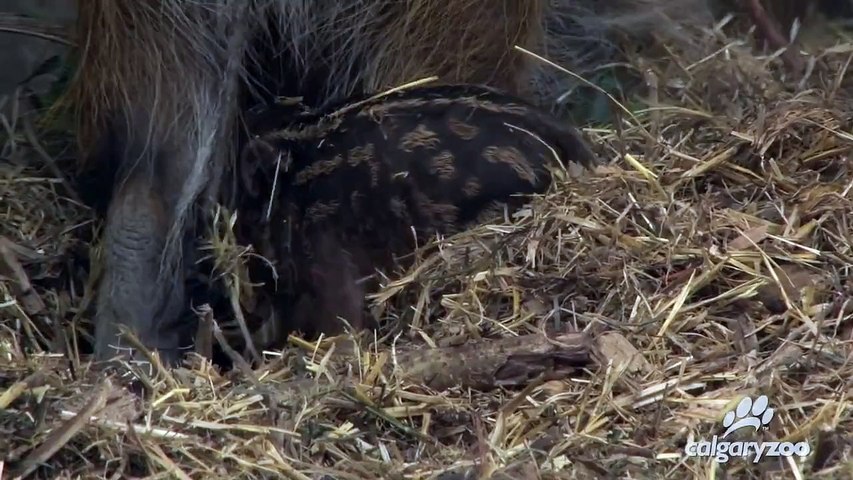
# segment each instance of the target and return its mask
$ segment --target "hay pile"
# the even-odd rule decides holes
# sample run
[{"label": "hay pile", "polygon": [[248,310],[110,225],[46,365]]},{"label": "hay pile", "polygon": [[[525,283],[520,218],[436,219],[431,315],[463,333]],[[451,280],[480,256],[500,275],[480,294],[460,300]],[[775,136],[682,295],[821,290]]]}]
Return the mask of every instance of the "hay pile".
[{"label": "hay pile", "polygon": [[[292,339],[288,348],[255,371],[240,366],[224,374],[197,357],[185,369],[142,376],[148,393],[142,401],[76,358],[43,351],[76,351],[72,330],[79,328],[91,286],[84,283],[90,214],[72,200],[53,170],[46,167],[44,150],[62,151],[70,139],[34,136],[23,120],[6,123],[0,177],[0,267],[0,446],[3,474],[32,474],[33,478],[121,478],[155,474],[183,478],[603,478],[676,478],[853,477],[850,394],[853,375],[853,284],[849,279],[853,225],[853,82],[848,71],[853,55],[851,41],[814,49],[806,78],[787,79],[781,59],[756,55],[729,24],[702,36],[703,52],[682,52],[672,46],[664,58],[643,60],[651,107],[622,113],[617,127],[588,129],[609,162],[590,175],[566,179],[521,214],[442,241],[439,250],[377,297],[387,317],[401,316],[413,325],[400,334],[350,347]],[[727,440],[809,442],[808,458],[766,458],[755,464],[737,457],[726,463],[684,456],[685,443],[723,435],[723,416],[745,396],[766,395],[775,414],[768,428],[740,430]],[[566,346],[548,344],[541,331],[585,332],[590,350],[585,368],[567,368],[588,357],[566,355]],[[576,342],[570,350],[588,345],[565,333],[559,340]],[[517,350],[535,350],[530,357],[506,357]]]}]

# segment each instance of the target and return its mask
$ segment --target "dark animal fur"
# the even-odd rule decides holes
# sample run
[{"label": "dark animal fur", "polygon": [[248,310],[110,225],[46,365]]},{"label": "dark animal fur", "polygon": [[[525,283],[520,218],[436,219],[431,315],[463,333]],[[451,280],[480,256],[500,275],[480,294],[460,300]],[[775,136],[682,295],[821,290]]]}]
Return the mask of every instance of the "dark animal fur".
[{"label": "dark animal fur", "polygon": [[[195,262],[186,239],[195,237],[213,202],[230,200],[219,193],[228,184],[230,169],[243,139],[235,120],[249,104],[281,95],[304,96],[308,105],[321,106],[356,93],[436,75],[447,81],[476,81],[522,90],[530,73],[530,61],[511,46],[538,44],[543,1],[478,0],[448,3],[435,0],[420,0],[413,2],[346,0],[340,2],[213,0],[205,3],[186,0],[78,0],[77,38],[79,67],[65,98],[75,110],[83,162],[98,172],[93,180],[114,178],[115,184],[93,202],[105,216],[104,261],[97,293],[95,358],[101,360],[132,353],[117,334],[122,325],[135,332],[148,347],[188,346],[173,329],[188,301],[180,287],[186,280],[185,273]],[[162,359],[173,364],[181,355],[169,353]],[[116,133],[126,121],[130,138]],[[447,14],[459,21],[448,25]]]},{"label": "dark animal fur", "polygon": [[376,99],[356,98],[326,114],[294,114],[294,107],[272,107],[258,116],[254,126],[260,134],[246,148],[240,166],[245,190],[241,205],[246,225],[257,228],[246,235],[263,252],[292,267],[295,288],[291,295],[300,296],[300,303],[290,322],[305,333],[339,333],[336,316],[343,316],[356,328],[364,328],[363,311],[364,288],[357,283],[359,278],[373,273],[374,268],[391,268],[395,255],[409,253],[415,246],[412,229],[421,244],[437,233],[449,234],[478,221],[484,214],[503,204],[518,206],[523,200],[513,195],[543,193],[552,182],[548,168],[557,152],[561,159],[591,167],[596,159],[576,130],[517,98],[482,86],[458,85],[414,88]]},{"label": "dark animal fur", "polygon": [[[177,338],[170,329],[178,320],[177,306],[189,303],[178,286],[195,259],[187,257],[186,238],[193,238],[213,202],[231,200],[219,191],[228,187],[230,168],[245,139],[234,121],[247,106],[282,95],[302,96],[311,107],[321,107],[361,92],[380,90],[436,74],[445,83],[484,83],[548,103],[568,90],[567,85],[513,47],[537,50],[573,69],[580,63],[596,65],[610,61],[577,58],[602,40],[595,32],[609,33],[617,26],[664,35],[671,23],[655,12],[696,12],[705,0],[469,0],[451,3],[438,0],[342,0],[338,1],[270,0],[261,2],[241,0],[78,0],[77,39],[79,66],[63,103],[74,108],[82,156],[104,181],[114,178],[114,188],[104,188],[100,210],[105,213],[103,276],[97,287],[96,336],[106,339],[95,348],[95,359],[104,360],[128,351],[105,347],[122,342],[116,335],[119,324],[136,332],[148,346],[163,346],[156,338]],[[122,139],[114,127],[126,123],[133,138]],[[98,143],[106,145],[103,152],[91,154]],[[603,32],[594,19],[607,19]],[[167,364],[179,360],[179,355],[167,355]],[[586,16],[584,7],[596,6]],[[138,166],[138,159],[151,165]]]}]

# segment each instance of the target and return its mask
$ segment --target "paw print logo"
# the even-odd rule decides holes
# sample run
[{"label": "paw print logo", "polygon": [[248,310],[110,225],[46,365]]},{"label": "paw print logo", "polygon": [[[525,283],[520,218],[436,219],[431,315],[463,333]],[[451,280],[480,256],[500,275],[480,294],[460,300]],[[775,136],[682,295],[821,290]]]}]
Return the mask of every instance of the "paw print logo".
[{"label": "paw print logo", "polygon": [[768,426],[774,415],[774,409],[769,407],[769,402],[767,396],[761,395],[753,401],[751,397],[746,397],[740,401],[736,409],[728,412],[723,419],[723,426],[727,428],[721,438],[724,438],[734,431],[748,426],[752,426],[756,432],[760,426]]}]

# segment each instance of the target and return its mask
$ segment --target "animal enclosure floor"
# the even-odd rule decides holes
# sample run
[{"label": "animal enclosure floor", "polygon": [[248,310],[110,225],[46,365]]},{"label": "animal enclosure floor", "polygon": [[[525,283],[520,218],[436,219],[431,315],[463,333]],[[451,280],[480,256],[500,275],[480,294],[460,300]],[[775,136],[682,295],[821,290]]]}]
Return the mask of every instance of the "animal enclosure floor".
[{"label": "animal enclosure floor", "polygon": [[[352,345],[292,340],[282,354],[271,354],[263,367],[220,372],[197,357],[182,370],[144,372],[150,394],[142,401],[121,386],[120,380],[90,370],[85,357],[44,351],[76,352],[72,332],[82,324],[90,295],[87,236],[94,219],[56,175],[73,153],[72,138],[39,132],[34,118],[5,118],[0,136],[0,462],[0,479],[31,472],[34,478],[128,478],[152,475],[185,478],[513,478],[853,478],[851,398],[853,391],[853,163],[853,82],[849,68],[853,54],[849,39],[809,50],[813,61],[806,76],[789,73],[778,58],[758,55],[746,39],[724,30],[698,37],[700,48],[669,50],[669,57],[647,60],[650,108],[622,114],[619,125],[587,130],[606,162],[593,173],[567,176],[518,217],[488,224],[443,241],[438,252],[419,261],[409,274],[388,284],[376,300],[387,317],[400,316],[412,325],[397,335]],[[756,427],[737,430],[726,441],[808,443],[807,457],[732,458],[725,462],[685,455],[686,444],[723,438],[727,412],[735,410],[737,419],[755,419]],[[543,330],[563,333],[583,332],[590,358],[583,368],[560,368],[567,346],[542,341]],[[758,398],[764,395],[774,413],[765,427]],[[486,357],[495,368],[471,373]],[[736,409],[749,396],[752,410]]]}]

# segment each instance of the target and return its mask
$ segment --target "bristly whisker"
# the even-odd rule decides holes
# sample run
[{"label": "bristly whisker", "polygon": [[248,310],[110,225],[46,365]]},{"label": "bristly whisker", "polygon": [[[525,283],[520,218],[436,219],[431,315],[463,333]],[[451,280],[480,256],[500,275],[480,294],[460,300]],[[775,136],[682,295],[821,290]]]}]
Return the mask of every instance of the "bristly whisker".
[{"label": "bristly whisker", "polygon": [[273,183],[272,188],[269,199],[266,213],[265,218],[267,222],[269,222],[272,208],[273,204],[273,200],[275,196],[277,185],[280,169],[282,155],[280,151],[277,156],[276,163],[276,168],[275,173],[273,179]]},{"label": "bristly whisker", "polygon": [[540,143],[551,152],[555,160],[565,169],[565,166],[562,159],[555,148],[548,143],[543,140],[540,136],[529,130],[522,128],[522,127],[505,122],[503,122],[505,126],[511,129],[515,129],[527,134]]}]

